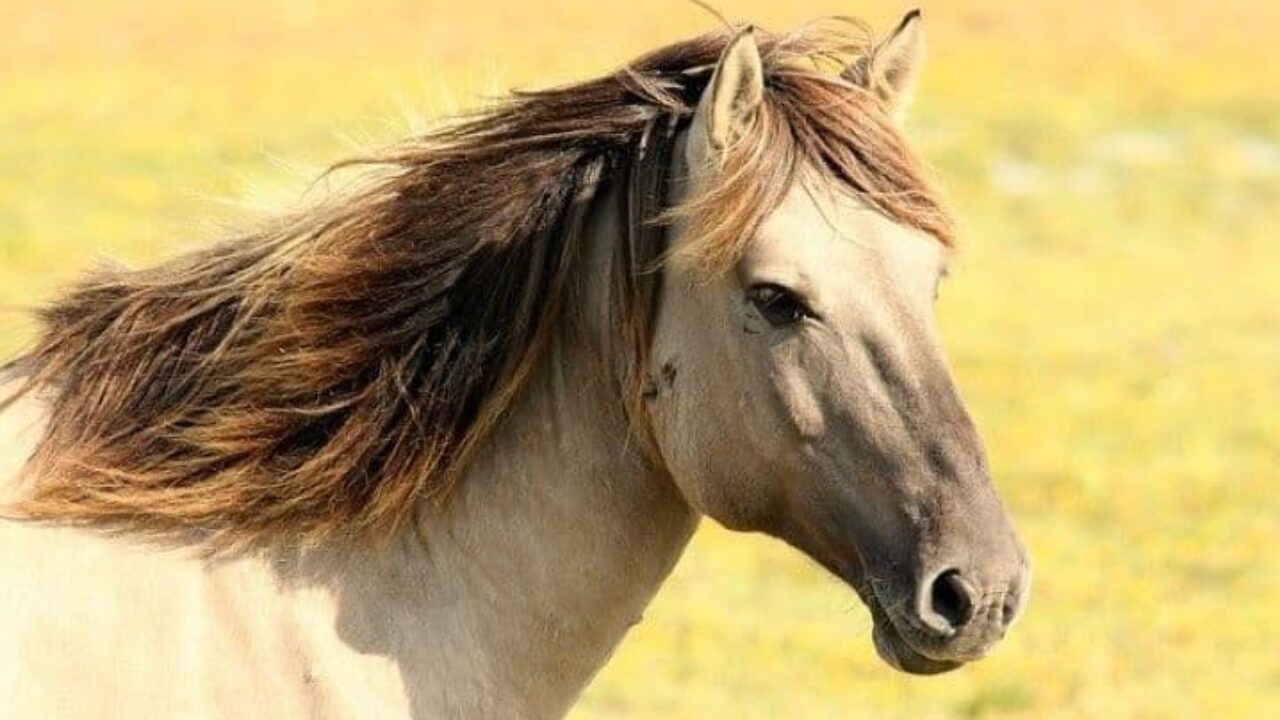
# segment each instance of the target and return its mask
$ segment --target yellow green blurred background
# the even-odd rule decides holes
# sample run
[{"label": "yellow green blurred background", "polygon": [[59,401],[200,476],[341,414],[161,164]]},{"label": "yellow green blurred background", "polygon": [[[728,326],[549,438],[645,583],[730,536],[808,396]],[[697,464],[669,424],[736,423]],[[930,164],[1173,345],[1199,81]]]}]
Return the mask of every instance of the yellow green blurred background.
[{"label": "yellow green blurred background", "polygon": [[[923,4],[931,53],[910,130],[943,178],[967,224],[965,248],[940,300],[943,328],[962,388],[987,440],[998,484],[1032,551],[1037,576],[1028,614],[992,657],[950,675],[923,679],[896,674],[873,655],[868,614],[849,591],[780,543],[705,527],[650,611],[582,699],[574,718],[1280,718],[1280,177],[1280,3],[1264,0],[1056,0],[1009,2],[938,0]],[[142,263],[211,237],[262,207],[294,198],[322,165],[421,128],[429,119],[513,87],[545,85],[601,73],[661,43],[710,29],[716,21],[689,2],[358,0],[3,0],[0,4],[0,306],[0,353],[17,349],[31,328],[11,307],[32,305],[101,257]],[[886,31],[907,6],[876,0],[720,0],[723,13],[779,30],[832,12],[859,15]]]}]

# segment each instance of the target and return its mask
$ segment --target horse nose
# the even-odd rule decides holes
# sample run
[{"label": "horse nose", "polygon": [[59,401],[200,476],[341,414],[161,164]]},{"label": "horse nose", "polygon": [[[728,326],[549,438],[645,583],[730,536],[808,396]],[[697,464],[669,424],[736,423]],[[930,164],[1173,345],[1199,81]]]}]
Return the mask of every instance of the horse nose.
[{"label": "horse nose", "polygon": [[949,635],[964,627],[973,618],[979,598],[978,592],[970,582],[954,567],[938,573],[921,594],[922,605],[919,615],[925,625],[943,635]]},{"label": "horse nose", "polygon": [[[1014,579],[1007,593],[983,593],[979,586],[957,568],[951,567],[938,572],[922,589],[919,596],[918,616],[925,626],[944,637],[950,637],[967,627],[980,612],[983,616],[983,625],[995,625],[991,621],[998,617],[1000,631],[1006,629],[1018,615],[1022,607],[1028,579],[1024,572]],[[985,607],[984,602],[998,600],[1000,607]]]}]

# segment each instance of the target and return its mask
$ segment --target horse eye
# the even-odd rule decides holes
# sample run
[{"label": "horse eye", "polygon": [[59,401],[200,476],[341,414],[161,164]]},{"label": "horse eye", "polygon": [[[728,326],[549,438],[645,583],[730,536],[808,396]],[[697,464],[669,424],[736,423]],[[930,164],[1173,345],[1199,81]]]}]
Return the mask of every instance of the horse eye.
[{"label": "horse eye", "polygon": [[774,327],[792,325],[806,318],[817,317],[813,312],[797,294],[781,286],[769,282],[751,286],[747,294],[748,299],[762,316]]}]

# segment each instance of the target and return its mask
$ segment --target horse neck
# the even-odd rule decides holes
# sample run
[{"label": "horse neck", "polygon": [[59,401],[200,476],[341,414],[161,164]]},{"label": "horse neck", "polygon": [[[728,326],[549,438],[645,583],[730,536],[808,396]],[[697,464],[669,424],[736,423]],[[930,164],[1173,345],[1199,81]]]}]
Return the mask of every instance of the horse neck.
[{"label": "horse neck", "polygon": [[[567,312],[549,347],[509,414],[477,452],[445,510],[421,509],[415,525],[386,562],[353,564],[341,579],[349,610],[367,603],[347,625],[356,645],[384,646],[397,658],[416,707],[466,716],[557,716],[564,711],[641,614],[677,560],[696,526],[696,518],[665,474],[645,459],[624,414],[604,320],[608,313]],[[567,305],[579,308],[605,308],[618,224],[609,210],[593,212],[577,277],[584,279]],[[385,612],[388,597],[404,599],[397,612]],[[616,207],[603,197],[596,207]],[[395,640],[371,640],[391,632]],[[378,617],[361,620],[376,607]]]}]

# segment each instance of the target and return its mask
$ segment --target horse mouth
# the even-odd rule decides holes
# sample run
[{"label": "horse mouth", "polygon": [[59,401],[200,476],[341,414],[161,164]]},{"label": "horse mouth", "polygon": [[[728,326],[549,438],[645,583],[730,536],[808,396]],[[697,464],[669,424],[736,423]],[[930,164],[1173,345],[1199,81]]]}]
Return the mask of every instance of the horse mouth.
[{"label": "horse mouth", "polygon": [[891,667],[910,674],[921,675],[934,675],[954,670],[965,663],[954,660],[939,660],[926,656],[911,646],[902,636],[888,619],[876,618],[873,634],[874,645],[878,655]]},{"label": "horse mouth", "polygon": [[901,630],[873,589],[866,587],[861,594],[872,616],[874,625],[872,636],[876,652],[886,664],[900,671],[916,675],[935,675],[951,671],[964,665],[966,661],[961,659],[939,659],[927,654],[908,639]]}]

